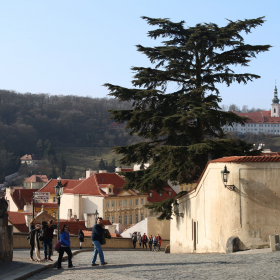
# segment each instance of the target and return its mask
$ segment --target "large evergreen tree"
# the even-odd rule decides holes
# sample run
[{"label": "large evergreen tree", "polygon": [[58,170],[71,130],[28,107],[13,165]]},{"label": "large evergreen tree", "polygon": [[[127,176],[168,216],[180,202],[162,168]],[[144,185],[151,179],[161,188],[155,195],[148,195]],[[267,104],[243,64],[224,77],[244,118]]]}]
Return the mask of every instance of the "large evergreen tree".
[{"label": "large evergreen tree", "polygon": [[257,75],[248,73],[236,74],[234,66],[248,66],[251,59],[261,52],[268,51],[270,45],[250,45],[245,43],[241,33],[250,33],[252,29],[263,24],[265,19],[259,18],[234,22],[229,20],[227,26],[221,27],[213,23],[198,24],[193,27],[184,28],[184,21],[176,23],[172,22],[168,19],[156,19],[143,17],[149,24],[159,28],[148,32],[148,36],[155,39],[161,37],[165,39],[161,46],[149,47],[137,46],[138,51],[146,55],[156,67],[132,67],[135,74],[132,84],[134,88],[126,88],[106,83],[111,95],[122,101],[132,102],[133,106],[132,110],[110,110],[113,119],[121,123],[125,123],[131,135],[135,134],[142,137],[145,141],[128,146],[115,147],[115,151],[123,156],[120,162],[125,165],[151,163],[150,167],[136,172],[126,173],[126,189],[136,189],[143,192],[153,189],[160,190],[167,180],[175,181],[181,183],[188,183],[197,180],[209,159],[223,156],[252,154],[252,145],[240,140],[226,139],[223,126],[235,123],[244,123],[246,119],[242,118],[231,112],[222,111],[219,105],[222,99],[215,84],[226,83],[228,87],[232,82],[245,83],[261,77]]}]

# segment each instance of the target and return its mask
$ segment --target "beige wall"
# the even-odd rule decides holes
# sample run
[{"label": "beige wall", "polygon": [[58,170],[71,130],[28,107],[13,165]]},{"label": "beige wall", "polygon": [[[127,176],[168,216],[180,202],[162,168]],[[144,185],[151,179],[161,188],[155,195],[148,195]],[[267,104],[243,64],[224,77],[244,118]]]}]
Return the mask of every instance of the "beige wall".
[{"label": "beige wall", "polygon": [[8,202],[8,207],[7,211],[9,211],[18,212],[18,208],[16,204],[15,204],[11,195],[13,191],[12,188],[6,188],[6,193],[5,198]]},{"label": "beige wall", "polygon": [[268,244],[270,234],[280,234],[280,188],[279,184],[280,178],[280,163],[266,162],[268,163],[245,163],[241,164],[231,163],[226,163],[228,169],[230,172],[228,184],[236,187],[238,191],[231,191],[223,186],[221,176],[221,172],[226,164],[224,163],[210,163],[207,168],[197,188],[188,194],[178,200],[180,207],[180,212],[184,214],[184,217],[175,216],[171,222],[171,253],[186,253],[193,252],[196,245],[196,252],[226,252],[226,243],[230,236],[238,236],[246,248],[255,248]]},{"label": "beige wall", "polygon": [[[113,197],[106,197],[104,200],[104,214],[103,218],[108,219],[113,223],[120,223],[119,217],[122,216],[122,222],[124,229],[128,228],[133,224],[139,222],[149,216],[155,216],[155,214],[151,214],[149,210],[143,206],[147,203],[147,195],[136,195],[129,192],[124,192],[121,196]],[[127,223],[125,225],[125,215],[127,219]],[[113,206],[111,205],[114,200],[115,205]],[[120,207],[119,201],[123,202]],[[132,223],[130,220],[130,214],[132,218]],[[136,217],[138,213],[138,222]],[[136,204],[136,200],[138,200],[138,204]],[[124,204],[126,200],[126,205]],[[131,202],[133,204],[130,204],[130,200]],[[140,202],[143,201],[143,203]]]},{"label": "beige wall", "polygon": [[170,239],[170,220],[166,220],[160,221],[155,217],[149,217],[151,218],[147,218],[147,236],[151,236],[150,235],[154,236],[158,234],[163,238],[161,239]]},{"label": "beige wall", "polygon": [[[131,238],[113,238],[109,239],[106,239],[106,244],[101,246],[104,248],[122,248],[124,249],[133,248],[133,246]],[[13,238],[13,248],[18,249],[24,248],[28,248],[29,250],[30,246],[29,243],[27,239],[28,234],[18,233],[14,233]],[[80,247],[79,240],[77,236],[73,236],[71,235],[70,239],[72,248],[78,248]],[[91,239],[90,237],[85,237],[85,241],[83,244],[83,248],[93,248],[92,244]],[[162,248],[164,248],[171,242],[168,240],[163,240],[162,243]],[[55,235],[53,241],[54,244],[56,240],[57,240]],[[41,250],[41,256],[43,252]]]}]

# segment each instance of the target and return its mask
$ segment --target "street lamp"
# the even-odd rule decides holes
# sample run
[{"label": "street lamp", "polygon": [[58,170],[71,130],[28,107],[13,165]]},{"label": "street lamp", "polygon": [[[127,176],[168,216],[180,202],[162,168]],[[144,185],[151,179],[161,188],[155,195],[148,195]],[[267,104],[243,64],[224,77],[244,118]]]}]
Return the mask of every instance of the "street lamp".
[{"label": "street lamp", "polygon": [[224,170],[221,171],[222,179],[224,186],[230,190],[235,191],[236,189],[235,185],[227,185],[228,181],[228,177],[230,172],[227,169],[226,165],[225,164]]},{"label": "street lamp", "polygon": [[96,212],[93,214],[95,217],[95,222],[96,222],[99,214],[96,208]]},{"label": "street lamp", "polygon": [[57,196],[58,212],[58,223],[57,236],[57,240],[59,240],[59,219],[60,203],[60,197],[63,193],[64,186],[62,185],[60,180],[59,179],[56,186],[54,186],[55,190],[56,198]]},{"label": "street lamp", "polygon": [[184,213],[179,213],[179,204],[178,203],[176,199],[173,205],[173,210],[176,216],[184,217]]}]

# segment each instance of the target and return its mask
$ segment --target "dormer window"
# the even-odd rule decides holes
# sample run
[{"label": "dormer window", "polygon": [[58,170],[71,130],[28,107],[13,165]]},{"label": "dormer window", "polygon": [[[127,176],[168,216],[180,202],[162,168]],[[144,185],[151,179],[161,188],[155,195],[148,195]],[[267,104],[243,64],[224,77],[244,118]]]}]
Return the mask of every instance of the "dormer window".
[{"label": "dormer window", "polygon": [[162,191],[160,194],[161,197],[163,197]]},{"label": "dormer window", "polygon": [[152,197],[152,193],[148,194],[151,196],[149,197]]},{"label": "dormer window", "polygon": [[109,193],[111,193],[112,189],[110,187],[109,189]]},{"label": "dormer window", "polygon": [[171,191],[169,191],[169,196],[171,196]]}]

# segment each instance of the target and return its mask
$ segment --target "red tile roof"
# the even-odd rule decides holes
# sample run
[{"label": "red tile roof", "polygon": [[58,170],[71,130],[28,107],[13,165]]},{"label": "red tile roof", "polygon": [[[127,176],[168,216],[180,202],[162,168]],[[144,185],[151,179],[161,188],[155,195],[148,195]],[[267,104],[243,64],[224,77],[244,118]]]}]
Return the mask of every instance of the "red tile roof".
[{"label": "red tile roof", "polygon": [[25,183],[30,182],[48,182],[48,179],[46,175],[33,175],[31,176],[24,181]]},{"label": "red tile roof", "polygon": [[41,208],[43,204],[45,210],[45,208],[59,209],[58,208],[58,204],[56,203],[36,203],[34,204],[36,208]]},{"label": "red tile roof", "polygon": [[270,154],[264,154],[257,156],[237,156],[225,157],[217,159],[210,161],[210,163],[213,162],[233,162],[237,163],[250,162],[280,162],[280,154],[279,156],[277,152],[277,155],[272,154],[268,153]]},{"label": "red tile roof", "polygon": [[26,205],[28,202],[30,205],[33,199],[33,193],[39,190],[33,189],[19,189],[15,190],[14,190],[12,195],[11,196],[14,202],[17,206],[19,210],[23,210],[25,204]]},{"label": "red tile roof", "polygon": [[9,220],[20,232],[28,232],[29,230],[27,226],[26,225],[25,215],[29,215],[33,213],[19,212],[10,212],[10,211],[8,212]]},{"label": "red tile roof", "polygon": [[[153,191],[148,193],[148,198],[146,199],[150,202],[160,202],[164,200],[169,198],[174,197],[177,195],[175,191],[170,187],[168,186],[169,187],[164,187],[163,192],[162,190],[162,195],[153,190]],[[171,192],[171,196],[170,197],[169,192]],[[152,197],[151,198],[150,193],[152,193]]]},{"label": "red tile roof", "polygon": [[[70,190],[74,188],[78,185],[82,183],[84,181],[82,180],[76,180],[66,179],[62,179],[61,182],[62,185],[64,185],[64,193],[66,190]],[[56,186],[59,180],[55,179],[51,179],[46,185],[39,190],[41,192],[50,192],[50,194],[55,194],[55,191],[54,186]]]},{"label": "red tile roof", "polygon": [[28,154],[25,155],[19,159],[22,160],[29,160],[27,161],[34,160],[38,160],[38,158],[36,156],[32,155],[26,155]]},{"label": "red tile roof", "polygon": [[121,168],[121,171],[118,172],[130,172],[135,170],[132,168]]},{"label": "red tile roof", "polygon": [[104,191],[99,188],[102,188],[111,185],[113,186],[113,193],[116,193],[116,190],[122,188],[125,183],[124,179],[121,178],[121,177],[114,173],[95,173],[72,189],[68,189],[68,187],[63,193],[82,194],[92,195],[99,196],[108,196]]},{"label": "red tile roof", "polygon": [[247,121],[247,123],[280,123],[280,117],[271,117],[271,111],[258,111],[260,112],[244,113],[235,113],[239,116],[250,118]]}]

